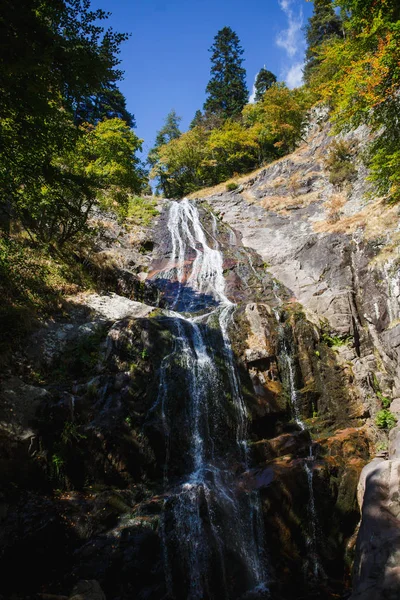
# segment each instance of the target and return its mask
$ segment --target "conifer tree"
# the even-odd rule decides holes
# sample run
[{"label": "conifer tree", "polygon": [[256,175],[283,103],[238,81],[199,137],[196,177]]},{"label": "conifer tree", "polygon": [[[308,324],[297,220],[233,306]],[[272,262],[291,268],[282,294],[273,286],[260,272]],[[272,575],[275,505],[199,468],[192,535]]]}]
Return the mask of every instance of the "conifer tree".
[{"label": "conifer tree", "polygon": [[255,85],[255,101],[257,102],[261,100],[266,91],[270,88],[272,84],[276,83],[277,79],[275,75],[264,67],[260,69],[260,70],[256,78]]},{"label": "conifer tree", "polygon": [[158,159],[158,149],[165,144],[166,144],[174,139],[179,138],[182,133],[179,128],[179,124],[181,120],[181,117],[179,117],[174,109],[172,109],[165,118],[165,122],[163,126],[157,133],[157,134],[154,146],[149,152],[148,156],[148,160],[149,164],[153,167]]},{"label": "conifer tree", "polygon": [[193,119],[190,124],[189,128],[191,131],[194,127],[202,125],[203,121],[203,115],[201,111],[202,110],[197,110],[195,114]]},{"label": "conifer tree", "polygon": [[333,5],[332,0],[314,0],[314,11],[306,28],[306,38],[308,47],[306,53],[306,62],[304,70],[304,80],[308,82],[315,67],[319,64],[318,55],[318,48],[324,42],[334,37],[343,37],[342,26],[342,22],[340,18],[335,12]]},{"label": "conifer tree", "polygon": [[225,119],[234,117],[240,114],[248,99],[248,92],[245,81],[246,76],[246,72],[242,65],[243,61],[242,56],[244,52],[237,35],[230,27],[225,27],[217,33],[214,39],[214,43],[210,49],[211,55],[211,78],[206,89],[208,96],[204,105],[205,113],[219,114]]},{"label": "conifer tree", "polygon": [[[173,108],[165,118],[165,122],[162,128],[158,132],[156,138],[154,147],[149,151],[147,160],[150,166],[154,169],[160,158],[160,148],[170,142],[179,138],[182,134],[179,128],[179,124],[181,119]],[[167,177],[161,168],[157,173],[158,181],[157,188],[157,192],[162,191],[166,197],[171,197],[170,193],[170,184]]]}]

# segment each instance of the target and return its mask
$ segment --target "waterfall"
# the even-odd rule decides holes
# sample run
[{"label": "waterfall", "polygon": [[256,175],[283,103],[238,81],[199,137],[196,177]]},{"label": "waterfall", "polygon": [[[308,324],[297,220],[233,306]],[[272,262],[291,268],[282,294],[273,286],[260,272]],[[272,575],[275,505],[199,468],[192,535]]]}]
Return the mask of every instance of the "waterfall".
[{"label": "waterfall", "polygon": [[[316,579],[321,576],[325,575],[319,559],[317,543],[317,528],[318,518],[316,510],[313,483],[313,472],[310,463],[314,462],[313,447],[311,442],[308,451],[308,456],[304,464],[304,469],[306,474],[309,496],[308,508],[309,526],[309,534],[307,538],[308,555],[305,570],[307,571],[311,561],[312,573]],[[273,310],[283,342],[284,359],[287,366],[289,379],[290,397],[293,416],[296,423],[302,431],[306,431],[306,426],[301,417],[298,394],[295,383],[295,378],[293,360],[284,337],[284,331],[280,319],[278,307]],[[278,286],[274,280],[273,289],[273,293],[279,307],[282,303],[278,293]]]},{"label": "waterfall", "polygon": [[158,397],[152,410],[160,415],[166,441],[165,500],[160,529],[163,540],[166,577],[169,597],[194,600],[244,597],[249,591],[261,598],[268,594],[260,501],[257,493],[247,489],[239,477],[247,468],[246,424],[247,417],[229,336],[229,328],[236,306],[227,296],[223,271],[223,257],[218,241],[218,223],[212,214],[211,233],[203,227],[197,207],[185,199],[180,202],[171,202],[167,227],[170,237],[171,251],[167,265],[158,276],[175,283],[165,318],[174,339],[173,351],[163,359],[160,367]]},{"label": "waterfall", "polygon": [[[314,461],[312,442],[309,446],[308,456],[304,463],[304,469],[306,474],[309,494],[308,511],[309,515],[309,535],[307,540],[308,552],[308,563],[311,563],[311,567],[314,577],[317,578],[323,574],[323,570],[319,559],[317,545],[317,527],[318,519],[315,505],[315,501],[313,485],[313,472],[310,463]],[[295,384],[294,371],[292,358],[289,353],[285,343],[284,348],[285,356],[288,369],[290,390],[291,402],[294,418],[297,424],[302,431],[306,430],[305,424],[301,418],[298,397],[298,393]],[[309,565],[306,564],[306,570]]]}]

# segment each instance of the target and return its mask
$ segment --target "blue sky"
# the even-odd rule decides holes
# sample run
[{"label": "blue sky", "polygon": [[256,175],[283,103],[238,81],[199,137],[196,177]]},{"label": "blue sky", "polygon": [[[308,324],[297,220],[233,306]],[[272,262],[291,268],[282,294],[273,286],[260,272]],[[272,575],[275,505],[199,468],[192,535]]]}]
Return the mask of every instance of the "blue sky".
[{"label": "blue sky", "polygon": [[186,130],[197,109],[201,109],[205,99],[205,89],[210,76],[210,55],[208,51],[218,30],[229,25],[238,35],[243,48],[248,87],[251,92],[255,74],[264,65],[292,87],[299,84],[304,51],[304,34],[301,29],[312,12],[312,3],[300,0],[114,0],[92,0],[92,6],[112,12],[109,23],[115,30],[132,33],[130,39],[122,45],[121,57],[121,67],[125,72],[125,79],[119,85],[127,100],[128,109],[135,114],[137,135],[144,139],[144,154],[153,146],[156,133],[163,124],[166,115],[173,107],[182,118],[181,129]]}]

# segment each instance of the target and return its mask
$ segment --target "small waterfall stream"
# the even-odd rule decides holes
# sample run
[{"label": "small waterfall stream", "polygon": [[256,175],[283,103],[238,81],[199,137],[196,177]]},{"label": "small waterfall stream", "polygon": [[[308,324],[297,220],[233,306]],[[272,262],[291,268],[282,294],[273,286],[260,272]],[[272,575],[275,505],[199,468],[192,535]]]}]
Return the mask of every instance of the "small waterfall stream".
[{"label": "small waterfall stream", "polygon": [[[307,538],[308,555],[306,560],[305,567],[306,572],[311,571],[315,579],[325,575],[318,555],[317,536],[317,532],[318,516],[316,510],[313,483],[313,472],[310,463],[314,462],[313,447],[311,442],[308,451],[308,456],[304,463],[304,469],[307,477],[308,493],[309,500],[308,505],[309,527],[309,534]],[[283,327],[280,321],[279,309],[275,308],[273,310],[283,342],[283,353],[287,368],[289,382],[291,406],[295,422],[302,431],[306,431],[306,426],[301,417],[299,403],[298,393],[295,383],[295,374],[293,360],[284,337]],[[278,286],[274,281],[273,292],[279,306],[282,303],[279,297]]]},{"label": "small waterfall stream", "polygon": [[203,227],[197,207],[185,199],[180,202],[171,202],[167,227],[171,240],[171,253],[167,265],[158,276],[175,283],[166,318],[175,343],[172,352],[162,360],[160,369],[158,398],[152,410],[160,413],[166,441],[165,485],[166,495],[161,527],[168,594],[172,598],[187,598],[191,600],[244,597],[247,592],[257,593],[259,598],[266,596],[268,590],[263,541],[263,527],[258,493],[245,489],[238,476],[247,469],[246,423],[247,415],[241,392],[228,330],[236,305],[227,298],[223,270],[223,257],[218,241],[218,223],[212,214],[211,233]]},{"label": "small waterfall stream", "polygon": [[[318,519],[315,504],[315,499],[313,485],[313,472],[310,466],[314,459],[312,443],[310,443],[308,456],[304,462],[304,468],[307,478],[309,497],[308,507],[309,519],[309,535],[307,540],[308,552],[307,562],[305,566],[307,571],[309,567],[316,579],[323,574],[323,570],[319,559],[317,545],[317,527]],[[286,346],[284,349],[288,369],[291,401],[295,421],[302,431],[306,431],[306,426],[301,417],[299,407],[298,394],[295,384],[294,371],[292,358]]]}]

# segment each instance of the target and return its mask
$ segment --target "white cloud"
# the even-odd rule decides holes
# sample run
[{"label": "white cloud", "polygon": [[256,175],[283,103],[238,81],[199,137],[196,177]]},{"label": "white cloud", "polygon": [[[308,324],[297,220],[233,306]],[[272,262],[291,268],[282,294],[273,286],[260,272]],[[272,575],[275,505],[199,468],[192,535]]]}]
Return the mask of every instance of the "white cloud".
[{"label": "white cloud", "polygon": [[304,24],[303,12],[301,6],[299,10],[294,10],[294,0],[278,0],[279,6],[285,14],[287,18],[287,27],[278,33],[276,40],[276,45],[286,51],[288,62],[283,69],[283,77],[289,88],[297,87],[302,84],[302,71],[304,63],[305,42],[302,29]]},{"label": "white cloud", "polygon": [[301,7],[298,12],[294,12],[292,8],[292,0],[278,0],[281,8],[287,17],[288,23],[288,27],[280,32],[277,37],[276,40],[277,45],[285,50],[289,57],[292,58],[298,53],[304,50],[304,41],[302,32],[303,22],[303,13]]},{"label": "white cloud", "polygon": [[291,89],[301,86],[303,82],[303,72],[304,62],[294,63],[286,72],[285,75],[285,79],[287,86]]},{"label": "white cloud", "polygon": [[252,89],[252,93],[250,95],[249,99],[249,103],[253,104],[254,103],[255,103],[256,90],[255,83],[257,79],[258,73],[258,71],[255,76],[253,85]]}]

